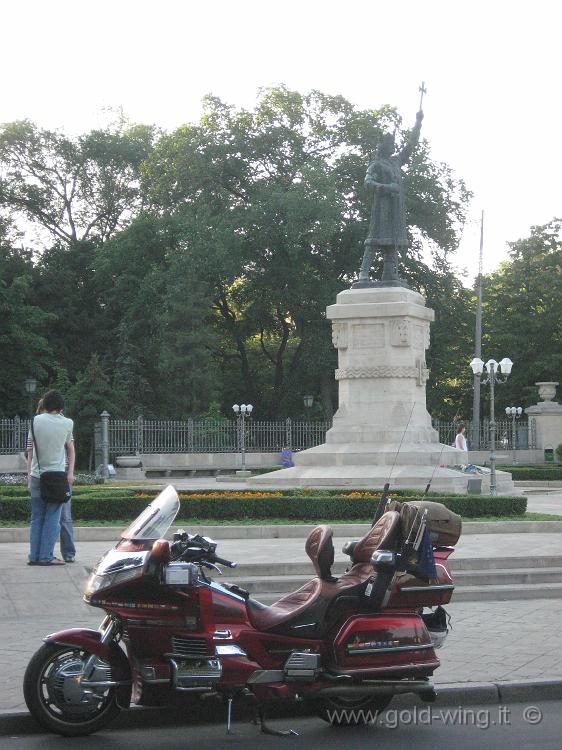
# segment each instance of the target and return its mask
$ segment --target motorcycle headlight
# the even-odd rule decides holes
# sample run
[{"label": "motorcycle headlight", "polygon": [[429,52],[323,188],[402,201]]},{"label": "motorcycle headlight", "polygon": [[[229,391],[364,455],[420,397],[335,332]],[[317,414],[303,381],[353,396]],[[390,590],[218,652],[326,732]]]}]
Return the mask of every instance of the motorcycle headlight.
[{"label": "motorcycle headlight", "polygon": [[99,575],[96,572],[92,573],[85,587],[85,595],[90,596],[103,589],[143,576],[143,567],[136,566],[111,573]]}]

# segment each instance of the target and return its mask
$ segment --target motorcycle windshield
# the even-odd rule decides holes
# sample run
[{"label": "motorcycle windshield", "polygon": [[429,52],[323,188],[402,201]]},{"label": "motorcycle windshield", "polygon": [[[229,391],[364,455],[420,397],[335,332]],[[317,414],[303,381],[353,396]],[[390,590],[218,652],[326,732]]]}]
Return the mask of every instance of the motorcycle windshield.
[{"label": "motorcycle windshield", "polygon": [[164,538],[179,511],[180,503],[178,495],[173,486],[169,485],[148,505],[136,519],[121,535],[121,539],[152,540]]}]

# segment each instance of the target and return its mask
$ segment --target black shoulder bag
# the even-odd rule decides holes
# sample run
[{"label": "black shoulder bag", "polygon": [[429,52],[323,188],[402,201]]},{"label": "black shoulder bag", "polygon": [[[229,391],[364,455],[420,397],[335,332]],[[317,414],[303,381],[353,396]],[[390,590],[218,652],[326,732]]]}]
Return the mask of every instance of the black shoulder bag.
[{"label": "black shoulder bag", "polygon": [[40,488],[41,498],[44,502],[56,504],[65,503],[71,499],[71,492],[66,472],[56,471],[48,471],[41,473],[37,443],[35,438],[34,429],[34,418],[32,418],[31,427],[32,437],[40,475]]}]

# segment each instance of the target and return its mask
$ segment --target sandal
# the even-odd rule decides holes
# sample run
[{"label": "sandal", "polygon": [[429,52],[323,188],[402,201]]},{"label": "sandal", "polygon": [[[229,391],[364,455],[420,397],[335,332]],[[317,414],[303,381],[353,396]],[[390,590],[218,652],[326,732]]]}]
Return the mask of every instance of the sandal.
[{"label": "sandal", "polygon": [[64,561],[57,558],[53,558],[51,561],[47,562],[39,562],[36,564],[43,566],[64,566],[65,562]]}]

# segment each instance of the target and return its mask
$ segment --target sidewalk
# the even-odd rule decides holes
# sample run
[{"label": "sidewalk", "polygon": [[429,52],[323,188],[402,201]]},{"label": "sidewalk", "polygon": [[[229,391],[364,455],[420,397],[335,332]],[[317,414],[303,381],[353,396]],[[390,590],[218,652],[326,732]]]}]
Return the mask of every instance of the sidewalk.
[{"label": "sidewalk", "polygon": [[[453,628],[444,647],[437,653],[443,664],[434,677],[436,683],[499,682],[513,680],[562,680],[562,599],[540,599],[529,601],[454,602],[446,608],[452,616]],[[104,613],[82,603],[82,592],[88,569],[111,544],[107,542],[86,542],[79,545],[76,564],[57,569],[25,566],[28,545],[20,543],[0,544],[0,673],[4,676],[0,686],[0,711],[26,711],[22,691],[23,676],[27,663],[45,635],[56,630],[80,626],[97,628]],[[536,556],[562,555],[562,534],[521,534],[502,534],[468,535],[460,540],[453,558],[462,566],[462,559]],[[288,562],[307,561],[303,539],[231,540],[219,542],[221,556],[247,563]],[[345,538],[336,538],[334,542],[337,562],[346,559],[340,551]]]}]

